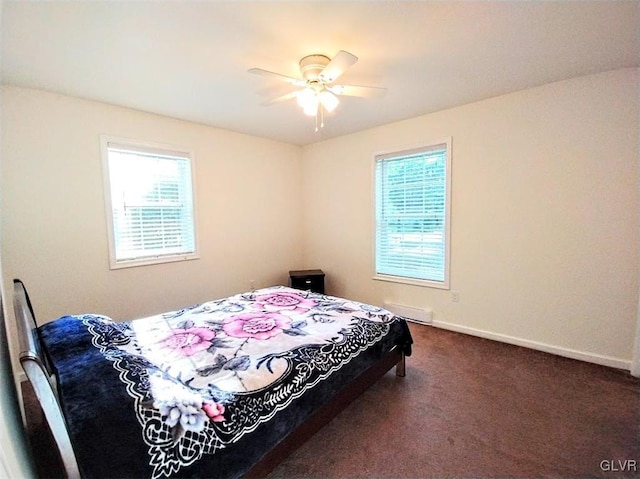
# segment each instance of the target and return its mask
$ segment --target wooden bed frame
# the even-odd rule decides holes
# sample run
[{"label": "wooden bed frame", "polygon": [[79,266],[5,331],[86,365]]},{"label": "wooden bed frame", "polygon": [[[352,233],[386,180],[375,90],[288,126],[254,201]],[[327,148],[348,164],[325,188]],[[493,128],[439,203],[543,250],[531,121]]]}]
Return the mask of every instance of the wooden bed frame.
[{"label": "wooden bed frame", "polygon": [[[14,279],[14,293],[13,300],[18,329],[20,346],[20,361],[29,381],[32,385],[54,438],[68,479],[81,478],[80,471],[71,442],[66,423],[59,401],[53,372],[42,349],[32,306],[24,284],[18,279]],[[405,355],[397,345],[380,360],[359,376],[347,386],[335,394],[333,398],[316,411],[303,423],[291,431],[280,443],[265,454],[243,477],[250,479],[264,477],[282,461],[325,425],[329,422],[392,368],[396,366],[396,376],[405,377]]]}]

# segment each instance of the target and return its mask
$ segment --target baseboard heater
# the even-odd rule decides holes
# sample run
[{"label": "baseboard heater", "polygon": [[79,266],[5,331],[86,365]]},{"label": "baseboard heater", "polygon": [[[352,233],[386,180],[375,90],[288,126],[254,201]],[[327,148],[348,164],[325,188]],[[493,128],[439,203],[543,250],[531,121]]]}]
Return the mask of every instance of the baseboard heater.
[{"label": "baseboard heater", "polygon": [[431,309],[427,308],[417,308],[398,304],[389,302],[385,302],[385,309],[398,316],[400,316],[410,321],[423,324],[430,324],[433,320],[433,314]]}]

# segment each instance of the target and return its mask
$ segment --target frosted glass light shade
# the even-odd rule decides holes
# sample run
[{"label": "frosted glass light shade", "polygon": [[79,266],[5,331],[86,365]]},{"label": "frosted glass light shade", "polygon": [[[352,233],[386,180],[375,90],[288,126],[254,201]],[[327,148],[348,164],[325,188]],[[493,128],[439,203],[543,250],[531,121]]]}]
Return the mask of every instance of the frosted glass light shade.
[{"label": "frosted glass light shade", "polygon": [[339,100],[337,96],[327,90],[323,90],[318,94],[318,99],[324,108],[327,112],[331,112],[339,105]]},{"label": "frosted glass light shade", "polygon": [[306,88],[298,93],[297,98],[298,104],[302,107],[305,114],[311,116],[315,116],[317,112],[319,101],[315,91],[309,88]]}]

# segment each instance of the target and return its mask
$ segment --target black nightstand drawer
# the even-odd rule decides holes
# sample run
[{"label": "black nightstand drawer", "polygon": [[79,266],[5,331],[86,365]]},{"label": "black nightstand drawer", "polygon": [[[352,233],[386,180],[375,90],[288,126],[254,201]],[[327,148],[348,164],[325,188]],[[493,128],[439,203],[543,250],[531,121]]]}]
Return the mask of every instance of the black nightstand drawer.
[{"label": "black nightstand drawer", "polygon": [[325,275],[319,268],[314,270],[307,270],[291,271],[289,272],[290,278],[290,287],[303,290],[309,290],[314,292],[323,294],[325,293],[324,284],[324,279]]}]

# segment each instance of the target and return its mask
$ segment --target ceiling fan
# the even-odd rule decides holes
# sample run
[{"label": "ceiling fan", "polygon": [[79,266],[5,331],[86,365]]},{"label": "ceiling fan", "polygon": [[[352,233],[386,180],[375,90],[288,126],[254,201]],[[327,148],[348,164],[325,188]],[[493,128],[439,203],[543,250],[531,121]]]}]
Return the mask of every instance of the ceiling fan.
[{"label": "ceiling fan", "polygon": [[271,105],[275,103],[295,98],[305,114],[316,117],[316,131],[318,131],[318,118],[320,118],[320,129],[324,126],[324,111],[333,112],[339,103],[338,95],[369,98],[383,96],[386,92],[386,88],[350,85],[339,85],[334,83],[344,72],[358,60],[356,56],[348,52],[340,50],[332,59],[322,54],[314,54],[303,57],[299,63],[301,78],[296,78],[258,68],[251,68],[248,72],[276,79],[286,82],[296,87],[296,90],[263,102],[263,105]]}]

